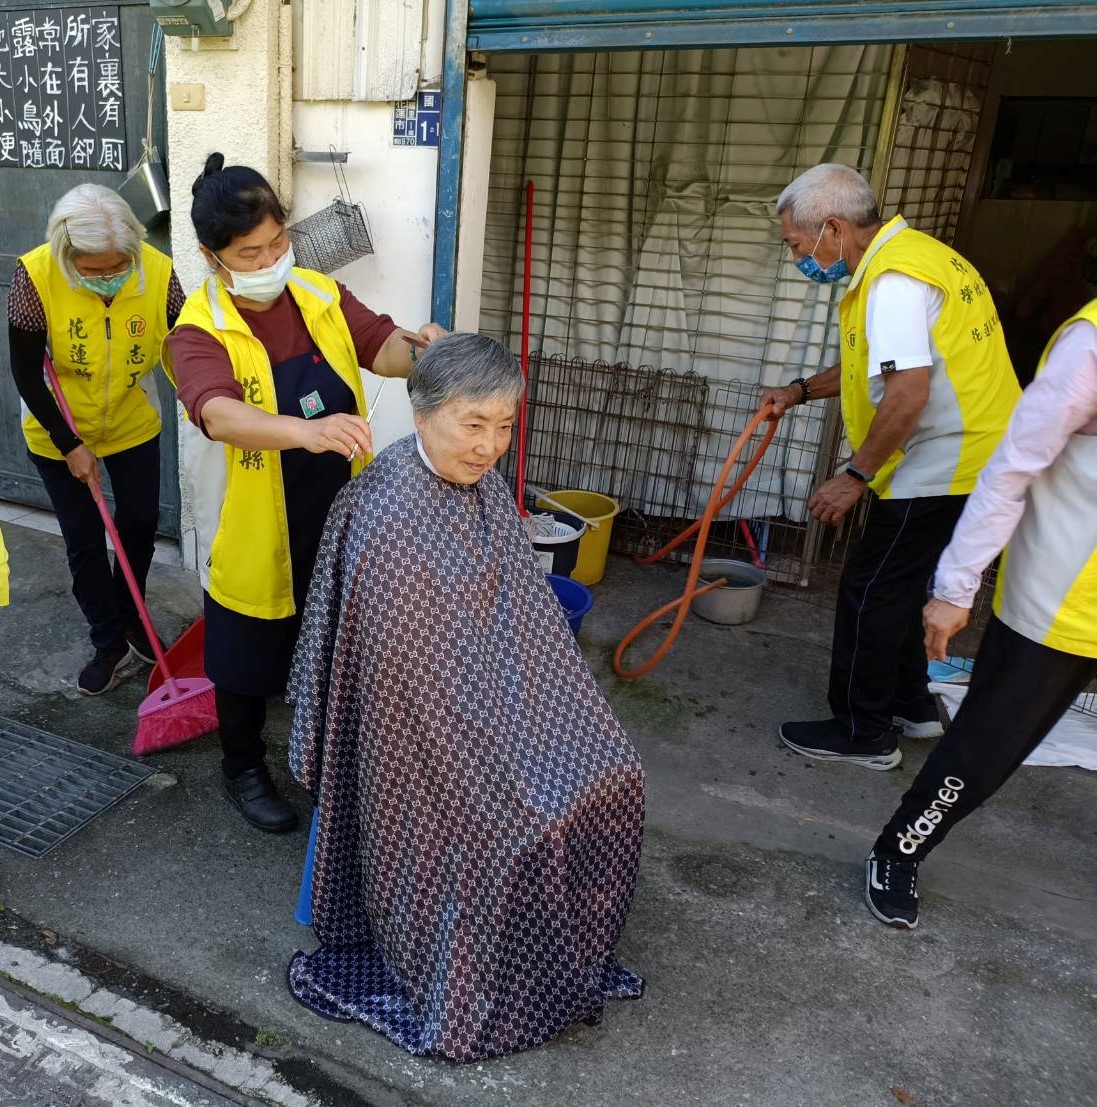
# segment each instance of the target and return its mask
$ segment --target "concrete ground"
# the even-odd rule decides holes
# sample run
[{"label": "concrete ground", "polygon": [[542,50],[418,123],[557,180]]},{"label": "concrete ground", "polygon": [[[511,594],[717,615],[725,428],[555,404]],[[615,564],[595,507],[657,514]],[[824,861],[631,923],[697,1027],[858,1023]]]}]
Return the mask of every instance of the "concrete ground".
[{"label": "concrete ground", "polygon": [[[647,837],[638,895],[619,954],[648,980],[643,1000],[612,1005],[600,1027],[580,1027],[529,1053],[464,1067],[412,1058],[365,1028],[324,1022],[293,1002],[282,981],[289,956],[313,937],[291,920],[306,836],[266,837],[245,825],[219,793],[217,743],[209,738],[156,758],[162,773],[40,861],[0,851],[0,937],[49,965],[64,964],[94,986],[145,1005],[201,1037],[264,1059],[313,1104],[445,1104],[453,1107],[663,1105],[1002,1107],[1080,1107],[1097,1103],[1097,896],[1097,774],[1071,769],[1022,769],[994,801],[955,832],[922,872],[922,928],[909,934],[889,930],[870,917],[862,903],[863,857],[926,753],[927,745],[905,741],[902,768],[888,773],[809,762],[785,750],[775,738],[779,721],[824,714],[830,614],[794,598],[768,593],[756,622],[741,628],[717,627],[691,617],[671,654],[651,677],[629,685],[613,677],[608,658],[625,627],[682,587],[683,573],[613,559],[580,639],[588,658],[646,760],[648,794]],[[81,618],[71,597],[60,539],[4,524],[13,566],[13,606],[0,613],[0,714],[115,752],[126,753],[142,688],[136,678],[99,701],[77,698],[73,681],[87,650]],[[153,611],[165,635],[175,635],[199,611],[195,577],[158,563],[149,581]],[[270,719],[271,763],[283,780],[288,712],[281,708]],[[306,798],[292,793],[304,821]]]},{"label": "concrete ground", "polygon": [[116,1041],[105,1040],[103,1027],[80,1025],[54,1010],[47,1010],[40,1001],[0,984],[0,1085],[6,1096],[18,1096],[21,1103],[49,1105],[76,1104],[86,1107],[227,1107],[234,1102],[178,1072],[161,1066],[153,1049],[144,1050],[144,1056]]}]

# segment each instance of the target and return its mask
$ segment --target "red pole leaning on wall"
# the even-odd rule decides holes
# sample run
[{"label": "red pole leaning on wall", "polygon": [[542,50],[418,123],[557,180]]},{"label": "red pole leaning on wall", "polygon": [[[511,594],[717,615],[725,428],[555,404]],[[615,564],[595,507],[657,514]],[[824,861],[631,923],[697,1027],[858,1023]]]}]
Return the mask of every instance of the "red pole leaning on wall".
[{"label": "red pole leaning on wall", "polygon": [[518,424],[518,452],[516,478],[516,500],[519,513],[524,517],[529,514],[525,505],[525,476],[527,409],[529,377],[529,350],[531,283],[533,207],[534,199],[534,185],[531,179],[526,182],[526,209],[522,312],[521,365],[526,387],[520,404]]}]

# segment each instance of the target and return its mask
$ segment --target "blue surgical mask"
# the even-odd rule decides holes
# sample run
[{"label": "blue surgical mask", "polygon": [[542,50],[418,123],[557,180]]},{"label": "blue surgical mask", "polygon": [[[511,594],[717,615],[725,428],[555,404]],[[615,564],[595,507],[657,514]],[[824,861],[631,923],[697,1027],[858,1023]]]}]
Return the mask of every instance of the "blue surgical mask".
[{"label": "blue surgical mask", "polygon": [[812,252],[795,264],[796,268],[806,277],[820,284],[830,284],[849,276],[849,271],[845,260],[841,257],[829,266],[824,269],[814,257],[814,252],[821,240],[824,227],[821,231]]},{"label": "blue surgical mask", "polygon": [[132,264],[127,270],[109,277],[88,277],[80,276],[78,280],[81,287],[106,299],[112,299],[118,294],[129,279],[133,272]]},{"label": "blue surgical mask", "polygon": [[246,272],[239,272],[230,269],[215,255],[213,256],[232,277],[234,287],[227,289],[232,295],[263,303],[270,302],[278,298],[285,289],[295,263],[294,252],[291,244],[279,260],[273,265],[263,269]]}]

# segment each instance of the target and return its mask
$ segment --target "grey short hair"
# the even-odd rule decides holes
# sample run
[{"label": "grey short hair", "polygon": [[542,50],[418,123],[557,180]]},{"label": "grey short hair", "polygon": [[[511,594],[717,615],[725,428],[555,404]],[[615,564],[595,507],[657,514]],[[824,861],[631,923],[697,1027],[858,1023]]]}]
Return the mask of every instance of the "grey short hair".
[{"label": "grey short hair", "polygon": [[479,400],[500,397],[517,403],[523,393],[525,384],[522,371],[516,358],[505,346],[493,339],[479,334],[455,332],[433,341],[426,350],[418,355],[407,382],[408,394],[415,413],[428,417],[446,404],[456,399]]},{"label": "grey short hair", "polygon": [[777,200],[776,213],[781,216],[787,209],[792,226],[813,234],[821,231],[826,219],[833,217],[847,221],[858,227],[869,227],[881,221],[876,199],[869,184],[862,175],[850,167],[835,163],[822,163],[802,173],[786,186]]},{"label": "grey short hair", "polygon": [[124,198],[112,189],[97,184],[85,183],[73,188],[63,195],[53,208],[47,226],[47,236],[53,257],[71,286],[75,286],[80,279],[73,263],[77,254],[98,255],[113,250],[129,256],[139,267],[141,258],[141,244],[147,236],[146,228],[137,218]]}]

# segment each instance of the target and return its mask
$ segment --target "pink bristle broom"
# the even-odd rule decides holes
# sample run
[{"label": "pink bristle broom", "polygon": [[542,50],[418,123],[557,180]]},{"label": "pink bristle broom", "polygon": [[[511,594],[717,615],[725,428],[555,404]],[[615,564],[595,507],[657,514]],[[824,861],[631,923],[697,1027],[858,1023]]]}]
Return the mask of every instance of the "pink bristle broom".
[{"label": "pink bristle broom", "polygon": [[[139,706],[134,748],[135,755],[142,756],[178,745],[216,730],[219,726],[213,684],[205,677],[173,678],[165,655],[102,492],[89,488],[114,547],[117,562],[120,566],[160,669],[164,676],[164,683],[145,698]],[[63,417],[74,434],[79,433],[48,353],[44,361],[45,372]]]}]

